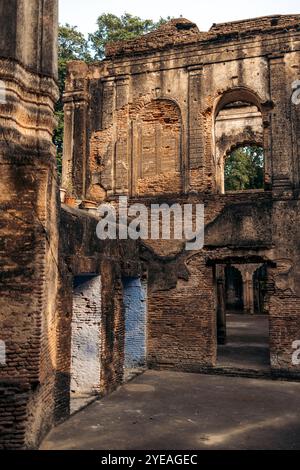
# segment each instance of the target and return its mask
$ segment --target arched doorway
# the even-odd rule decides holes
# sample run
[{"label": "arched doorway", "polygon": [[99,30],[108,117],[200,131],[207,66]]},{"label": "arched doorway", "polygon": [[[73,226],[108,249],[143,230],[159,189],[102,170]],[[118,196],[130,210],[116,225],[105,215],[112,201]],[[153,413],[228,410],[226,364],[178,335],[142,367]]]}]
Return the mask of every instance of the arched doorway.
[{"label": "arched doorway", "polygon": [[227,91],[218,101],[215,108],[214,129],[214,147],[216,170],[216,185],[219,192],[231,191],[238,190],[239,191],[251,189],[257,190],[265,188],[268,170],[266,172],[264,145],[267,130],[265,129],[263,124],[265,112],[258,96],[251,91],[245,88],[238,88]]},{"label": "arched doorway", "polygon": [[269,321],[267,313],[266,293],[267,281],[267,268],[265,264],[249,263],[221,264],[216,266],[217,319],[218,367],[232,369],[268,371],[270,364],[269,341]]}]

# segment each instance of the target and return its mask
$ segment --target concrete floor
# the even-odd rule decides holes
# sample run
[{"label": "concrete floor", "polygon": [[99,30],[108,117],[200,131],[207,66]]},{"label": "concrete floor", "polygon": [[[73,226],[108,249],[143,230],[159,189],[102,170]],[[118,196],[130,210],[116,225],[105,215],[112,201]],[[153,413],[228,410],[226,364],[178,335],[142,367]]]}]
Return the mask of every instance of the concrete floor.
[{"label": "concrete floor", "polygon": [[268,371],[270,367],[269,346],[269,323],[268,316],[264,315],[228,314],[227,315],[227,344],[223,346],[218,345],[218,366],[247,370]]},{"label": "concrete floor", "polygon": [[52,431],[42,445],[42,449],[62,450],[66,449],[125,450],[234,449],[300,449],[300,383],[179,373],[160,371],[148,371],[109,396],[92,404]]}]

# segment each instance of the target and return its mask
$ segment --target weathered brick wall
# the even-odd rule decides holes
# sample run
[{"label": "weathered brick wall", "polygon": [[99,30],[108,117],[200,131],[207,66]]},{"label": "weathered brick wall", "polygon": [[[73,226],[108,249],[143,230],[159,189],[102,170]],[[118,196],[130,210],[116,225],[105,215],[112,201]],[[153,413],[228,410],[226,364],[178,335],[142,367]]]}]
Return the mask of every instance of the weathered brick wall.
[{"label": "weathered brick wall", "polygon": [[[1,340],[5,341],[7,350],[6,365],[0,368],[0,383],[6,383],[3,396],[7,398],[7,403],[1,402],[0,421],[3,425],[0,441],[0,446],[7,448],[35,447],[53,421],[56,348],[56,303],[58,227],[56,162],[52,136],[55,125],[54,114],[54,104],[58,96],[56,83],[57,73],[57,55],[55,45],[57,33],[57,2],[53,0],[5,1],[1,3],[1,48],[0,77],[5,87],[6,102],[1,102],[1,125],[2,138],[0,143],[1,197],[2,222],[1,227],[1,255],[0,304]],[[38,37],[41,41],[37,50]]]},{"label": "weathered brick wall", "polygon": [[[100,241],[96,236],[97,219],[81,210],[64,207],[61,214],[60,264],[59,318],[57,360],[58,364],[56,390],[56,413],[57,419],[62,419],[69,415],[69,398],[71,386],[71,329],[79,326],[78,317],[82,320],[89,320],[84,324],[88,329],[90,324],[94,333],[99,336],[99,360],[92,369],[97,369],[99,373],[98,393],[103,395],[113,390],[122,383],[124,368],[125,316],[123,302],[122,276],[140,276],[141,268],[138,259],[138,248],[137,243],[129,240],[121,242],[115,241]],[[78,292],[80,303],[73,303],[73,279],[88,274],[94,276],[98,274],[94,279],[92,289],[93,300],[85,301],[86,295],[80,296],[80,286]],[[97,281],[101,274],[101,287]],[[73,305],[78,306],[73,313]],[[87,307],[89,314],[87,318]]]},{"label": "weathered brick wall", "polygon": [[[81,88],[88,90],[90,132],[86,197],[99,202],[104,199],[113,199],[120,194],[129,194],[132,201],[150,203],[203,202],[206,210],[207,242],[204,256],[212,265],[204,264],[197,270],[199,298],[206,296],[209,288],[201,290],[200,281],[204,277],[206,281],[213,276],[213,265],[223,260],[236,260],[240,263],[255,262],[279,262],[282,255],[278,245],[283,243],[281,236],[273,238],[273,226],[276,222],[272,209],[274,198],[289,198],[292,206],[299,193],[299,157],[298,153],[299,111],[291,102],[292,84],[299,76],[299,16],[276,16],[216,25],[207,33],[200,32],[191,22],[174,20],[158,31],[132,41],[109,45],[105,62],[87,67],[75,63],[71,63],[66,93],[68,99]],[[150,283],[149,296],[149,359],[152,364],[177,363],[188,364],[188,356],[197,367],[214,364],[215,350],[215,285],[213,281],[210,301],[201,303],[203,323],[201,327],[197,309],[201,302],[196,295],[194,305],[182,286],[191,280],[179,280],[173,272],[171,285],[163,278],[167,276],[166,264],[180,256],[184,256],[182,242],[157,240],[143,243],[151,255],[147,259]],[[265,188],[273,191],[217,196],[222,191],[224,166],[224,157],[231,148],[244,142],[254,142],[264,146],[265,162]],[[233,117],[228,105],[238,102],[249,103],[246,113]],[[277,289],[270,297],[270,313],[280,311],[279,300],[282,296]],[[289,318],[295,318],[294,304],[298,305],[298,293],[289,293],[291,304]],[[196,318],[199,328],[188,333],[189,318]],[[271,327],[271,338],[279,334],[280,328],[273,314],[275,328]],[[158,281],[154,280],[151,271],[156,255],[156,259]],[[271,356],[276,353],[276,340],[271,340]],[[82,82],[76,83],[76,72],[80,68]],[[164,135],[173,141],[164,143]],[[297,275],[293,277],[292,283],[297,283]],[[166,161],[167,173],[163,170]]]},{"label": "weathered brick wall", "polygon": [[253,32],[257,32],[262,33],[269,31],[276,31],[276,28],[281,29],[282,27],[286,28],[296,26],[299,24],[299,15],[272,15],[264,17],[242,20],[226,23],[214,24],[209,31],[221,34],[228,33],[241,33],[249,31],[253,34]]},{"label": "weathered brick wall", "polygon": [[[73,305],[72,301],[73,279],[72,273],[67,264],[62,262],[62,256],[60,250],[60,261],[57,307],[57,314],[58,318],[56,328],[57,347],[56,358],[56,370],[54,396],[55,402],[54,419],[56,423],[68,417],[70,412],[70,384],[71,378],[70,374],[71,368],[71,345],[72,329],[71,325],[72,319],[72,309]],[[62,215],[62,225],[66,221]],[[60,246],[62,242],[62,238],[60,236]]]},{"label": "weathered brick wall", "polygon": [[138,115],[135,130],[137,140],[136,145],[135,159],[136,161],[135,166],[132,170],[136,173],[136,195],[162,194],[165,192],[173,192],[180,193],[182,189],[181,184],[181,119],[177,108],[173,103],[166,100],[158,100],[147,105]]},{"label": "weathered brick wall", "polygon": [[102,302],[103,313],[102,328],[100,334],[102,341],[102,352],[101,361],[102,365],[101,374],[101,391],[103,395],[112,391],[123,382],[124,348],[125,323],[123,303],[123,298],[122,285],[119,268],[117,263],[113,264],[108,260],[104,260],[101,265],[101,271],[103,283],[102,295],[103,303]]},{"label": "weathered brick wall", "polygon": [[1,419],[0,424],[0,449],[9,450],[22,449],[24,445],[26,430],[27,408],[28,396],[30,392],[30,388],[29,384],[11,380],[12,381],[0,381],[0,415]]},{"label": "weathered brick wall", "polygon": [[161,290],[157,284],[149,287],[148,310],[148,362],[150,366],[169,367],[186,370],[199,370],[204,366],[214,365],[216,360],[216,319],[215,315],[216,303],[214,292],[213,269],[205,266],[205,258],[200,255],[191,258],[185,262],[190,276],[188,281],[179,280],[176,288],[169,290]]},{"label": "weathered brick wall", "polygon": [[[74,142],[73,149],[82,148],[82,133],[78,136],[77,127],[88,129],[82,166],[78,165],[81,179],[85,180],[86,198],[99,201],[117,194],[143,195],[197,191],[214,192],[219,189],[218,147],[215,132],[215,119],[226,104],[235,101],[245,101],[258,108],[262,118],[259,124],[246,123],[243,131],[230,139],[230,128],[222,136],[222,145],[227,138],[227,147],[220,149],[225,152],[238,141],[242,143],[248,141],[263,143],[265,154],[265,186],[280,185],[299,184],[299,171],[295,158],[291,162],[291,145],[296,150],[296,129],[292,129],[289,123],[291,119],[291,87],[299,74],[299,54],[294,51],[298,48],[297,16],[266,18],[228,24],[228,32],[222,32],[226,25],[217,25],[208,33],[195,32],[192,24],[191,29],[177,29],[176,19],[166,27],[168,38],[173,37],[173,45],[159,47],[160,34],[165,34],[164,29],[139,39],[112,46],[128,53],[126,58],[108,54],[107,61],[87,67],[84,63],[70,63],[66,92],[66,108],[70,113],[70,120],[73,124],[72,131],[66,133],[66,142]],[[158,162],[163,164],[165,155],[173,153],[173,157],[179,163],[180,173],[164,172],[148,181],[148,176],[139,183],[139,178],[143,165],[139,167],[141,154],[145,161],[156,162],[156,148],[160,148],[161,157]],[[151,101],[158,106],[173,106],[179,118],[180,128],[173,126],[172,139],[168,142],[159,144],[163,116],[151,111]],[[79,111],[68,109],[68,103],[76,101],[83,92],[88,108],[88,119],[80,116]],[[77,193],[81,191],[75,180],[71,184],[67,177],[65,185],[73,184]],[[247,33],[247,39],[232,32],[237,28],[240,34]],[[193,42],[185,36],[193,31]],[[173,117],[173,111],[166,108],[165,113]],[[154,117],[154,121],[149,117],[141,117],[150,112]],[[184,46],[176,46],[178,37]],[[143,127],[147,144],[143,144]],[[286,168],[293,168],[288,177]],[[170,122],[164,129],[171,129]],[[142,127],[139,118],[145,123]],[[179,159],[176,154],[179,146]],[[85,171],[85,158],[88,163]],[[179,133],[181,141],[177,144]]]},{"label": "weathered brick wall", "polygon": [[106,48],[106,55],[109,57],[117,56],[126,54],[130,54],[143,51],[155,50],[172,46],[175,44],[182,44],[192,43],[200,39],[200,37],[205,35],[205,33],[200,33],[197,25],[183,18],[179,18],[170,21],[164,25],[157,31],[148,34],[141,37],[136,40],[128,41],[121,41],[108,44]]},{"label": "weathered brick wall", "polygon": [[[216,365],[216,347],[217,300],[216,281],[214,271],[215,265],[225,263],[254,263],[267,261],[272,247],[272,238],[271,225],[272,209],[271,194],[263,193],[241,193],[219,196],[207,196],[188,198],[189,202],[205,203],[205,248],[198,253],[188,253],[184,251],[173,242],[173,252],[170,248],[166,254],[166,246],[163,241],[157,242],[145,242],[159,257],[154,265],[153,256],[149,262],[148,323],[148,359],[150,367],[172,367],[187,370],[199,370]],[[183,203],[184,199],[178,198],[177,202]],[[250,201],[256,201],[255,205]]]},{"label": "weathered brick wall", "polygon": [[299,365],[292,363],[293,345],[293,341],[299,341],[300,337],[300,302],[299,235],[299,208],[300,210],[299,200],[295,201],[275,201],[273,207],[272,227],[273,237],[276,246],[275,253],[276,267],[270,270],[269,275],[271,284],[269,301],[271,364],[274,370],[289,371],[299,371]]}]

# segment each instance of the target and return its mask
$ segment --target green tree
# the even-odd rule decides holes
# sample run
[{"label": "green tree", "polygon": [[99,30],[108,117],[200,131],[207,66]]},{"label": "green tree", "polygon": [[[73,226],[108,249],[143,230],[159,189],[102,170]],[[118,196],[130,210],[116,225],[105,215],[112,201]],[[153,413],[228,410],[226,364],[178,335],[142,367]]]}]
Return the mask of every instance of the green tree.
[{"label": "green tree", "polygon": [[62,97],[64,92],[67,69],[67,63],[72,60],[84,60],[88,62],[92,60],[92,57],[89,50],[88,42],[82,33],[78,31],[76,27],[67,24],[59,26],[58,51],[58,71],[60,98],[56,105],[55,113],[58,121],[58,125],[54,133],[54,142],[57,148],[57,163],[59,175],[61,173],[63,146],[64,118]]},{"label": "green tree", "polygon": [[156,29],[163,24],[170,20],[170,16],[167,19],[161,18],[157,23],[149,19],[144,20],[139,17],[126,13],[119,17],[109,13],[104,13],[97,20],[97,29],[94,33],[89,35],[89,39],[91,47],[94,52],[95,59],[100,60],[104,58],[105,54],[105,47],[108,42],[133,39],[137,37],[150,32]]},{"label": "green tree", "polygon": [[262,189],[264,186],[264,155],[262,147],[252,145],[250,146],[243,146],[236,149],[226,158],[224,175],[225,177],[225,191],[231,191],[253,189]]}]

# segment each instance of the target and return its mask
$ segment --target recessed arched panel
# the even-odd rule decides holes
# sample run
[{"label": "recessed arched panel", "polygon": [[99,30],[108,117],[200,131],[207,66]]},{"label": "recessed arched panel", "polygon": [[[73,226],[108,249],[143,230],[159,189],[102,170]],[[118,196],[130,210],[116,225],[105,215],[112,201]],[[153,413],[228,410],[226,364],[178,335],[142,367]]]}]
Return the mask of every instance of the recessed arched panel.
[{"label": "recessed arched panel", "polygon": [[133,157],[134,173],[134,193],[138,195],[149,195],[179,192],[182,190],[181,173],[181,117],[179,108],[172,100],[154,100],[143,108],[140,112],[137,119],[134,123],[134,153]]}]

